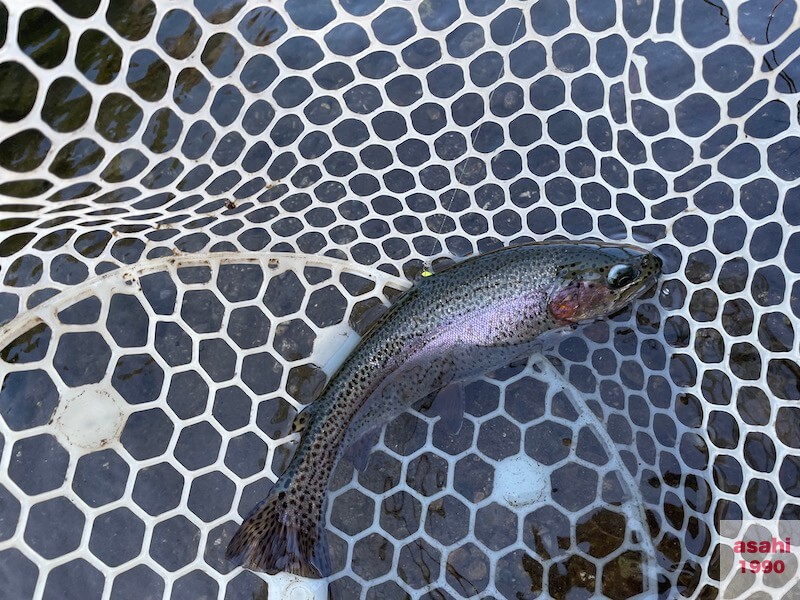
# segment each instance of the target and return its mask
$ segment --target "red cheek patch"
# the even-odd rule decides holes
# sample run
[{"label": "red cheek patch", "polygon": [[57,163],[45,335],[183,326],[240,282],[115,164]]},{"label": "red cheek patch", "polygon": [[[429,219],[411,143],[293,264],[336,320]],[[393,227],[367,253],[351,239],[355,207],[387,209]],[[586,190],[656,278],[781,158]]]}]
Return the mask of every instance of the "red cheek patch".
[{"label": "red cheek patch", "polygon": [[551,313],[557,320],[564,321],[572,321],[579,309],[579,293],[577,288],[570,288],[558,291],[549,302],[549,309]]},{"label": "red cheek patch", "polygon": [[609,302],[609,291],[605,288],[596,284],[589,284],[582,282],[576,285],[570,286],[554,293],[549,303],[549,309],[552,315],[560,321],[575,322],[588,318],[602,311]]}]

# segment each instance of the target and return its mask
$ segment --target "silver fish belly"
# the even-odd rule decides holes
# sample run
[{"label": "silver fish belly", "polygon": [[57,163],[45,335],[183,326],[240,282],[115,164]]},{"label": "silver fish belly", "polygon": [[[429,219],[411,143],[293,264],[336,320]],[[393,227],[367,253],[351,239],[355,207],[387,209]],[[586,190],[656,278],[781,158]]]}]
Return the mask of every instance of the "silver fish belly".
[{"label": "silver fish belly", "polygon": [[505,365],[517,357],[530,354],[542,334],[599,318],[621,309],[653,284],[660,273],[661,260],[633,246],[592,243],[555,242],[524,244],[473,257],[421,281],[395,303],[364,336],[358,346],[329,381],[319,398],[301,413],[305,427],[293,459],[264,500],[252,510],[230,542],[226,555],[233,563],[272,574],[284,571],[308,577],[326,577],[330,572],[324,517],[328,484],[334,468],[347,449],[369,432],[377,429],[421,399],[470,378]]}]

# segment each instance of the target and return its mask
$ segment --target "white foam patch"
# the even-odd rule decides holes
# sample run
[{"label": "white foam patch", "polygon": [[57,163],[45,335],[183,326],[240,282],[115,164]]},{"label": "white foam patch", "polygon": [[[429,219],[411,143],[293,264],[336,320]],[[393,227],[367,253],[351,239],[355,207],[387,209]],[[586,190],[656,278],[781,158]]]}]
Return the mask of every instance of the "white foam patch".
[{"label": "white foam patch", "polygon": [[550,500],[550,491],[549,477],[551,468],[541,464],[525,455],[517,455],[502,460],[496,467],[493,495],[506,504],[515,507],[527,506],[546,502]]},{"label": "white foam patch", "polygon": [[268,582],[268,600],[313,600],[327,597],[327,580],[323,579],[310,579],[286,573],[278,573],[275,575],[264,575],[259,573],[259,575]]},{"label": "white foam patch", "polygon": [[66,395],[61,398],[53,420],[55,427],[74,447],[90,450],[96,450],[116,442],[124,424],[128,404],[112,389],[108,389],[98,386],[85,386],[71,390],[72,395]]}]

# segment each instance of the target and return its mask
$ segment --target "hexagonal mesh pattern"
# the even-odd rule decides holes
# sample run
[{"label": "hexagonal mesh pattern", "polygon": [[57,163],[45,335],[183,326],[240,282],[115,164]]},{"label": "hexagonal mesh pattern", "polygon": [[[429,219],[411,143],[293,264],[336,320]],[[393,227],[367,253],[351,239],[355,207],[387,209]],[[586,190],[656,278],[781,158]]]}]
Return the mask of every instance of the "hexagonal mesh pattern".
[{"label": "hexagonal mesh pattern", "polygon": [[328,517],[333,564],[330,593],[345,598],[715,597],[721,574],[714,534],[719,518],[800,519],[800,377],[796,333],[800,324],[800,140],[796,81],[800,73],[800,19],[795,1],[547,0],[520,2],[497,0],[297,0],[275,1],[28,0],[0,5],[0,447],[0,577],[10,598],[250,598],[276,592],[276,582],[229,566],[222,553],[238,522],[265,493],[291,457],[288,428],[310,392],[347,355],[370,308],[408,287],[425,263],[534,239],[583,238],[629,241],[652,247],[665,261],[660,288],[623,313],[562,338],[545,356],[489,374],[468,385],[467,418],[455,436],[440,427],[434,414],[412,410],[385,427],[365,473],[343,462],[334,478]]}]

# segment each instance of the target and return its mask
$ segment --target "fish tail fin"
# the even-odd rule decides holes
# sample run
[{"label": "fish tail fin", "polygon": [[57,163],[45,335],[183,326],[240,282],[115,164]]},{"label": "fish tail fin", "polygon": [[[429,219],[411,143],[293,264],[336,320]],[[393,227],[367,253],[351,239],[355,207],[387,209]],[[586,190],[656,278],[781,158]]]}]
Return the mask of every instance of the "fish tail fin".
[{"label": "fish tail fin", "polygon": [[330,575],[330,562],[328,552],[326,532],[322,520],[307,526],[288,515],[283,507],[283,500],[275,493],[270,493],[246,518],[232,538],[226,550],[226,558],[233,563],[251,570],[275,574],[282,571],[310,578],[321,578]]}]

